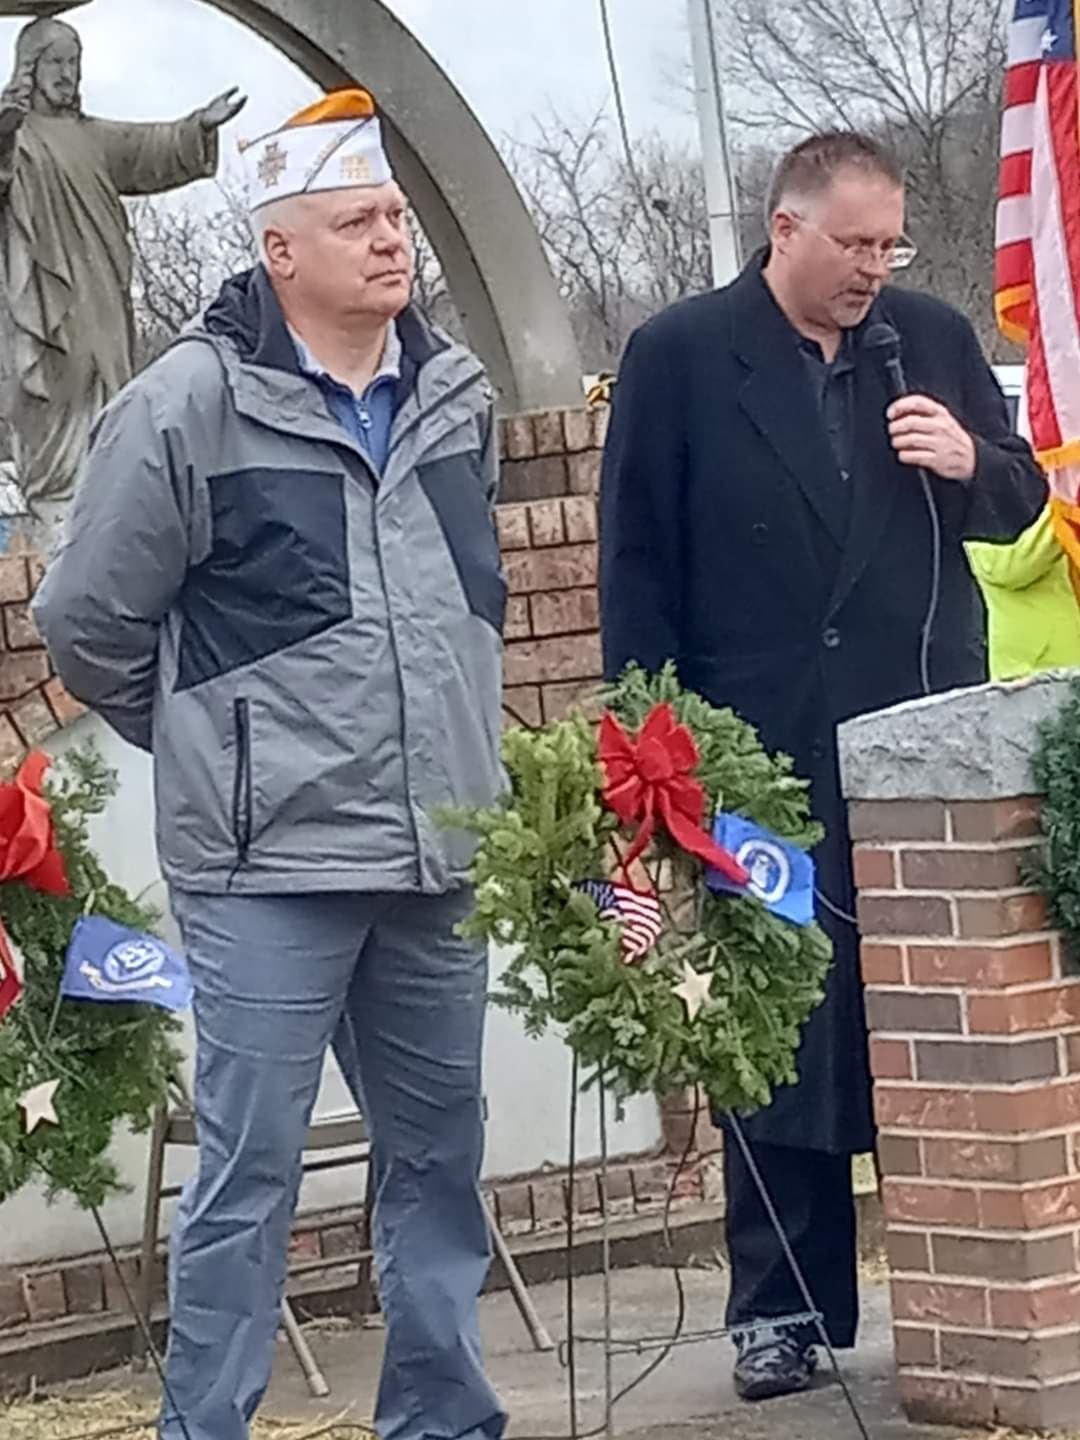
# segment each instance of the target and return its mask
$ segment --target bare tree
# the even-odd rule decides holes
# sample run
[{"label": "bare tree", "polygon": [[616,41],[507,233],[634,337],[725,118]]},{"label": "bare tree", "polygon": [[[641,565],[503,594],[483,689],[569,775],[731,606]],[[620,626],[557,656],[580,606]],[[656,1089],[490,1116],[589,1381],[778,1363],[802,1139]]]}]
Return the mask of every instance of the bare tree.
[{"label": "bare tree", "polygon": [[464,338],[464,328],[450,292],[443,269],[433,246],[415,214],[409,211],[409,221],[414,253],[415,276],[414,289],[414,300],[425,316],[461,342]]},{"label": "bare tree", "polygon": [[1004,71],[1004,0],[803,0],[795,7],[778,0],[718,0],[719,23],[727,39],[724,52],[741,140],[760,151],[763,138],[774,153],[800,135],[831,126],[866,129],[890,143],[906,164],[909,176],[909,226],[922,254],[910,279],[964,310],[994,350],[1001,351],[990,304],[1001,82]]},{"label": "bare tree", "polygon": [[569,304],[583,352],[603,362],[618,351],[628,322],[629,280],[626,201],[610,156],[608,131],[602,113],[579,125],[553,116],[534,122],[534,135],[527,141],[511,141],[505,155],[538,229],[564,299]]},{"label": "bare tree", "polygon": [[535,121],[532,136],[509,143],[505,154],[540,233],[562,293],[569,306],[587,369],[604,369],[616,362],[631,330],[644,318],[683,296],[707,288],[709,281],[709,238],[703,176],[696,156],[653,133],[636,140],[632,157],[627,159],[602,111],[581,123],[561,116]]},{"label": "bare tree", "polygon": [[138,200],[131,208],[133,264],[133,295],[140,366],[151,360],[212,302],[225,278],[250,266],[254,260],[254,243],[243,192],[223,181],[218,188],[219,203],[211,209],[150,199]]},{"label": "bare tree", "polygon": [[[711,284],[711,251],[708,210],[702,166],[698,155],[653,133],[637,143],[634,167],[643,190],[642,205],[634,207],[634,222],[631,231],[639,259],[635,280],[650,309],[655,311],[685,296],[707,290]],[[623,183],[633,189],[633,177],[624,161],[621,167]]]}]

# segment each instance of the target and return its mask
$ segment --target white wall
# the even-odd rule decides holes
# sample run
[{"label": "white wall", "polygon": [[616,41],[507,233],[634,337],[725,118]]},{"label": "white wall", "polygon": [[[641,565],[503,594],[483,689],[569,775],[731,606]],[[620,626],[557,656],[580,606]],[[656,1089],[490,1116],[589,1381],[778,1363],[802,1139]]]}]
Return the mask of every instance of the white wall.
[{"label": "white wall", "polygon": [[[487,1176],[503,1176],[565,1164],[567,1156],[570,1058],[556,1036],[530,1042],[516,1018],[492,1009],[488,1030],[485,1085],[489,1107]],[[112,876],[131,892],[166,910],[166,893],[157,868],[153,838],[151,768],[149,758],[117,738],[95,717],[87,717],[49,742],[55,756],[93,737],[106,759],[120,774],[120,790],[107,812],[94,825],[92,841]],[[0,1206],[0,1264],[66,1257],[98,1249],[97,1232],[90,1218],[65,1201],[48,1208],[37,1191],[25,1191]],[[119,1135],[113,1153],[132,1192],[108,1203],[104,1218],[115,1244],[135,1243],[140,1233],[147,1158],[146,1137]],[[609,1143],[612,1153],[632,1153],[654,1147],[661,1136],[656,1104],[648,1097],[629,1106],[622,1121],[611,1125]],[[309,1178],[301,1200],[301,1209],[355,1204],[363,1197],[363,1175],[354,1168]],[[343,1081],[331,1058],[317,1108],[320,1117],[351,1111]],[[579,1156],[598,1154],[596,1101],[591,1095],[583,1099],[579,1123]],[[182,1181],[193,1160],[190,1154],[174,1151],[167,1178]],[[170,925],[165,934],[176,943],[177,936]],[[495,956],[494,972],[504,961]],[[185,1039],[190,1054],[190,1025]]]}]

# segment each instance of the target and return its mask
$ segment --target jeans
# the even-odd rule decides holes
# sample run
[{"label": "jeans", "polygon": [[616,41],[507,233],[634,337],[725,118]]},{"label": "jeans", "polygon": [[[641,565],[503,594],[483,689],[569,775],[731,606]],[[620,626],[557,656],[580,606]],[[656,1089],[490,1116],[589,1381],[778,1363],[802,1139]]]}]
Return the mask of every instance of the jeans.
[{"label": "jeans", "polygon": [[243,1440],[268,1384],[286,1277],[288,1237],[300,1187],[302,1151],[331,1040],[338,1044],[346,1079],[362,1102],[372,1139],[375,1180],[374,1244],[387,1343],[374,1421],[382,1440],[500,1440],[506,1418],[485,1375],[481,1358],[477,1302],[490,1260],[490,1236],[478,1186],[483,1144],[481,1057],[487,977],[486,951],[453,933],[472,901],[467,891],[444,896],[349,894],[244,897],[175,893],[173,902],[194,984],[197,1047],[194,1097],[199,1141],[198,1169],[183,1193],[173,1230],[170,1259],[171,1322],[161,1440],[184,1440],[173,1406],[183,1415],[190,1440]]}]

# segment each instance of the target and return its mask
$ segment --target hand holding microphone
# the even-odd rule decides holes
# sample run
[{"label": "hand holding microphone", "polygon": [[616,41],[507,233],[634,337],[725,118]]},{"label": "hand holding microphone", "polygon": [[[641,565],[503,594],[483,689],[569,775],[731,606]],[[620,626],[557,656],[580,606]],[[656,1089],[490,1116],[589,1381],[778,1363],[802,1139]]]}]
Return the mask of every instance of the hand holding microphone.
[{"label": "hand holding microphone", "polygon": [[974,479],[976,456],[974,440],[944,406],[928,397],[917,395],[908,395],[894,402],[887,412],[890,440],[901,464],[923,468],[942,478],[962,482]]},{"label": "hand holding microphone", "polygon": [[909,394],[900,353],[900,339],[895,329],[884,322],[869,326],[863,340],[863,347],[878,353],[893,401],[887,412],[890,441],[901,463],[919,469],[924,469],[942,478],[961,482],[973,480],[976,466],[975,441],[945,406],[927,396]]},{"label": "hand holding microphone", "polygon": [[901,337],[892,325],[882,322],[870,325],[862,338],[862,347],[873,354],[881,367],[892,402],[886,414],[891,442],[900,462],[914,468],[922,489],[929,519],[931,537],[929,599],[920,642],[919,669],[924,695],[932,694],[931,651],[940,601],[942,564],[942,525],[927,471],[962,482],[974,477],[976,456],[974,441],[944,406],[928,397],[909,394],[901,356]]}]

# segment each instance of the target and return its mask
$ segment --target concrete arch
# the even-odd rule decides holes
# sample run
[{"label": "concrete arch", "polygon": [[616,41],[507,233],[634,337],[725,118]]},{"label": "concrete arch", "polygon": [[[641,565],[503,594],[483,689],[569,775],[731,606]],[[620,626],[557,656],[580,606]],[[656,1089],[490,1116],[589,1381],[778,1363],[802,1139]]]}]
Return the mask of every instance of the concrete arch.
[{"label": "concrete arch", "polygon": [[324,88],[366,83],[376,92],[396,170],[438,254],[472,346],[483,359],[508,411],[582,404],[580,359],[565,305],[561,300],[530,216],[495,147],[455,86],[412,34],[379,0],[208,0],[270,42]]}]

